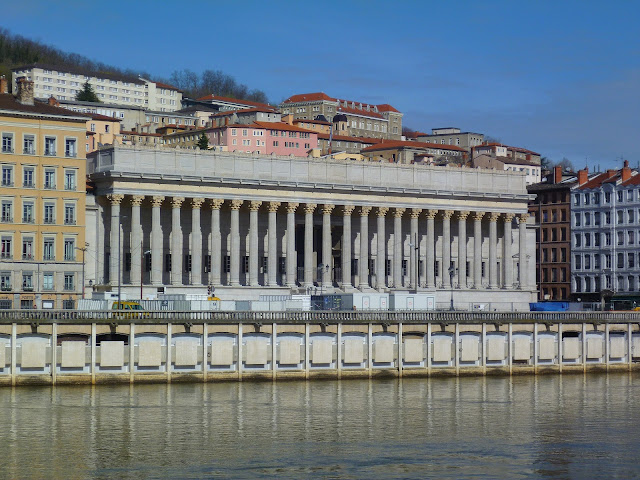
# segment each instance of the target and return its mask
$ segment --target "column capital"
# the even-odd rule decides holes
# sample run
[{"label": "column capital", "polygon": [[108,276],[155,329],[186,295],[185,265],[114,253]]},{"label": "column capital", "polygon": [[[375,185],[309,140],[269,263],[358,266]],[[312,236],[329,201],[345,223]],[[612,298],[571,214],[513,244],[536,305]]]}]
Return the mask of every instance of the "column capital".
[{"label": "column capital", "polygon": [[481,221],[485,214],[485,212],[481,212],[477,211],[473,213],[473,219],[476,221]]},{"label": "column capital", "polygon": [[457,213],[457,218],[460,220],[466,220],[470,213],[469,211],[460,211],[458,212]]},{"label": "column capital", "polygon": [[263,202],[262,201],[258,201],[252,200],[254,201],[250,201],[249,208],[250,211],[258,211]]},{"label": "column capital", "polygon": [[372,208],[371,206],[362,206],[360,209],[360,216],[366,217],[367,216],[368,216]]},{"label": "column capital", "polygon": [[269,212],[277,212],[281,204],[281,202],[271,201],[270,203],[269,201],[267,207],[268,211]]},{"label": "column capital", "polygon": [[414,219],[418,218],[422,211],[422,209],[420,208],[412,208],[410,214],[410,218]]},{"label": "column capital", "polygon": [[500,215],[500,213],[496,212],[490,212],[489,215],[489,221],[492,222],[497,222],[498,219]]},{"label": "column capital", "polygon": [[354,210],[355,208],[355,206],[351,205],[344,205],[342,208],[343,217],[344,216],[350,216]]},{"label": "column capital", "polygon": [[172,202],[171,200],[172,208],[181,208],[182,205],[185,200],[185,198],[183,197],[172,197]]},{"label": "column capital", "polygon": [[213,210],[219,210],[223,204],[224,202],[224,200],[215,198],[216,199],[210,199],[208,200],[209,204],[209,207]]},{"label": "column capital", "polygon": [[444,219],[451,219],[455,212],[452,210],[446,210],[442,212],[442,215]]},{"label": "column capital", "polygon": [[111,205],[120,205],[125,195],[121,194],[108,194],[107,197]]},{"label": "column capital", "polygon": [[295,213],[298,207],[299,207],[299,203],[293,202],[288,202],[286,205],[286,209],[287,213]]},{"label": "column capital", "polygon": [[395,208],[393,214],[395,218],[401,218],[406,210],[405,208]]},{"label": "column capital", "polygon": [[434,209],[428,209],[426,214],[426,218],[429,219],[435,219],[435,218],[440,210]]},{"label": "column capital", "polygon": [[165,197],[163,196],[153,196],[152,195],[151,200],[152,207],[160,207],[163,202],[165,199]]},{"label": "column capital", "polygon": [[505,223],[511,223],[516,214],[512,213],[505,213],[504,216]]},{"label": "column capital", "polygon": [[144,195],[132,195],[131,198],[131,202],[132,206],[140,206],[143,201],[145,197]]},{"label": "column capital", "polygon": [[231,207],[230,205],[231,210],[239,210],[242,205],[245,202],[242,200],[236,199],[231,201]]},{"label": "column capital", "polygon": [[310,203],[306,203],[303,208],[305,214],[313,214],[316,208],[317,208],[317,204]]},{"label": "column capital", "polygon": [[330,215],[332,211],[335,207],[335,205],[331,204],[324,204],[322,208],[322,213],[325,215]]},{"label": "column capital", "polygon": [[526,223],[528,218],[529,218],[529,214],[527,213],[523,213],[525,214],[520,214],[519,217],[518,215],[519,223]]},{"label": "column capital", "polygon": [[377,216],[380,217],[385,217],[387,214],[389,210],[389,208],[387,207],[378,207],[377,210]]},{"label": "column capital", "polygon": [[200,209],[203,203],[204,203],[204,199],[202,198],[194,198],[192,199],[191,200],[191,205],[192,209]]}]

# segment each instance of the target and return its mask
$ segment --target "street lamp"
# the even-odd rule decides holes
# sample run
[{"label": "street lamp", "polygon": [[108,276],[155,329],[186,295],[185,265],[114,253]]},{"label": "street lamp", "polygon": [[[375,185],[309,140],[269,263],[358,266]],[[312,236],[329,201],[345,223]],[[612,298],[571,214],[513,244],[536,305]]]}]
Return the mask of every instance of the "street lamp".
[{"label": "street lamp", "polygon": [[324,265],[322,264],[317,266],[317,271],[319,275],[320,292],[320,295],[323,295],[324,278],[325,274],[328,274],[330,267],[329,265]]},{"label": "street lamp", "polygon": [[453,283],[453,279],[455,272],[456,269],[453,265],[449,267],[448,271],[450,278],[451,297],[450,304],[450,311],[455,311],[454,306],[453,289],[454,291]]},{"label": "street lamp", "polygon": [[84,300],[85,296],[85,253],[89,244],[88,242],[85,242],[85,247],[75,247],[76,250],[78,250],[82,251],[82,297]]}]

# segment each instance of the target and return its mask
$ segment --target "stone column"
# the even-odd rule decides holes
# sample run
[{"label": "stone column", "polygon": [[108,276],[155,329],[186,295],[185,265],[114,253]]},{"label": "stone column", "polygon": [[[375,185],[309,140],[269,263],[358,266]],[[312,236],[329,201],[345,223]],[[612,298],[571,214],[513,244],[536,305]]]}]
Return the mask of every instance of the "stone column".
[{"label": "stone column", "polygon": [[163,234],[161,224],[161,205],[165,198],[164,196],[153,196],[151,200],[152,210],[151,248],[151,262],[152,266],[151,271],[151,285],[163,285]]},{"label": "stone column", "polygon": [[494,289],[498,287],[497,276],[497,221],[500,214],[495,212],[489,213],[489,288]]},{"label": "stone column", "polygon": [[427,222],[426,254],[426,287],[430,289],[435,288],[435,218],[439,211],[435,209],[429,209],[426,214]]},{"label": "stone column", "polygon": [[385,227],[386,215],[389,211],[389,207],[377,207],[377,242],[376,265],[376,288],[380,291],[386,287],[386,238]]},{"label": "stone column", "polygon": [[280,206],[280,202],[269,202],[268,207],[268,249],[267,282],[267,286],[277,286],[278,261],[277,252],[277,211]]},{"label": "stone column", "polygon": [[351,242],[351,215],[355,207],[351,205],[345,205],[343,208],[343,226],[342,249],[342,290],[352,287],[351,276],[351,259],[352,255]]},{"label": "stone column", "polygon": [[364,206],[360,208],[360,252],[358,264],[359,288],[361,289],[365,289],[369,287],[369,267],[368,263],[369,259],[369,214],[371,210],[371,206]]},{"label": "stone column", "polygon": [[258,243],[258,211],[263,202],[259,201],[251,201],[249,206],[250,214],[249,239],[249,272],[248,285],[253,286],[258,286],[258,254],[259,250]]},{"label": "stone column", "polygon": [[313,274],[315,267],[313,260],[313,214],[317,206],[318,205],[309,203],[304,206],[305,219],[304,238],[304,286],[309,287],[313,286]]},{"label": "stone column", "polygon": [[466,211],[458,212],[458,279],[459,289],[467,288],[467,244],[466,221],[470,212]]},{"label": "stone column", "polygon": [[410,215],[410,243],[411,247],[410,256],[410,279],[411,287],[417,290],[419,286],[419,267],[418,263],[419,259],[419,250],[418,227],[418,218],[423,209],[413,208],[412,207]]},{"label": "stone column", "polygon": [[473,266],[474,288],[478,289],[482,289],[482,219],[484,215],[484,212],[474,212],[474,251]]},{"label": "stone column", "polygon": [[202,285],[202,250],[203,252],[201,225],[201,220],[200,216],[201,212],[201,207],[204,201],[202,198],[194,198],[191,200],[192,214],[192,221],[191,244],[190,248],[191,252],[191,285]]},{"label": "stone column", "polygon": [[221,266],[222,256],[220,222],[220,209],[225,200],[221,199],[212,199],[208,202],[211,209],[211,246],[210,250],[211,266],[209,274],[209,283],[214,286],[218,286],[221,285]]},{"label": "stone column", "polygon": [[515,215],[516,214],[509,213],[504,215],[504,239],[503,264],[503,286],[505,289],[509,289],[513,288],[513,269],[512,246],[512,221]]},{"label": "stone column", "polygon": [[243,200],[236,200],[231,200],[230,231],[230,286],[239,286],[240,258],[240,244],[239,221],[239,212],[240,208],[243,203]]},{"label": "stone column", "polygon": [[143,235],[141,223],[140,212],[141,204],[145,197],[142,195],[135,195],[131,197],[132,210],[131,213],[131,260],[130,283],[142,283],[142,262],[144,250],[143,247]]},{"label": "stone column", "polygon": [[393,287],[396,289],[402,288],[402,262],[403,250],[402,227],[402,217],[406,209],[402,208],[395,208],[394,215],[394,247],[393,276]]},{"label": "stone column", "polygon": [[[529,216],[528,214],[521,214],[519,218],[519,285],[522,290],[528,289],[528,280],[527,276],[528,266],[526,235],[526,223]],[[604,287],[604,279],[602,284]]]},{"label": "stone column", "polygon": [[291,287],[296,287],[297,265],[297,260],[295,248],[295,212],[299,205],[298,203],[289,202],[286,207],[287,215],[287,222],[286,243],[287,247],[286,258],[286,286]]},{"label": "stone column", "polygon": [[182,256],[183,252],[182,247],[182,233],[180,219],[180,212],[182,204],[185,199],[182,197],[173,197],[172,202],[172,221],[171,244],[171,285],[182,285]]},{"label": "stone column", "polygon": [[122,249],[119,243],[119,233],[121,220],[120,215],[120,205],[124,197],[124,194],[109,194],[107,197],[110,203],[111,207],[110,213],[111,217],[110,244],[110,258],[109,279],[110,285],[116,285],[119,283],[118,272],[118,267],[121,262],[122,253]]},{"label": "stone column", "polygon": [[449,288],[451,285],[451,277],[449,271],[451,263],[451,241],[450,220],[454,213],[452,210],[447,210],[443,212],[443,227],[442,250],[442,259],[441,272],[443,288]]},{"label": "stone column", "polygon": [[331,213],[335,206],[331,204],[324,204],[322,210],[323,214],[322,235],[322,261],[323,265],[322,270],[322,284],[323,288],[328,288],[332,286],[331,270],[332,266],[332,248],[331,225]]}]

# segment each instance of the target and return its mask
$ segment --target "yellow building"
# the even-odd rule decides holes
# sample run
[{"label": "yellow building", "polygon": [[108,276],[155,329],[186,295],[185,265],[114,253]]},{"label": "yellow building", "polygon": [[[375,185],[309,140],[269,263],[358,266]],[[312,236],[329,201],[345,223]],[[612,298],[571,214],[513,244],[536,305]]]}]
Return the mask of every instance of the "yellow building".
[{"label": "yellow building", "polygon": [[33,99],[33,83],[24,79],[18,80],[17,97],[7,93],[5,78],[0,78],[0,132],[2,143],[0,153],[0,308],[74,308],[83,292],[83,262],[85,239],[86,158],[84,145],[87,117]]}]

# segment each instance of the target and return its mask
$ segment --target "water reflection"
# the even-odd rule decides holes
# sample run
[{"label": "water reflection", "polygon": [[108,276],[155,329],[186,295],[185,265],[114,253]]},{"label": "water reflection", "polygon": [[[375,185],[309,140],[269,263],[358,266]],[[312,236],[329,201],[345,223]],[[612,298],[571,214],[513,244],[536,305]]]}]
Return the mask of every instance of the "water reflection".
[{"label": "water reflection", "polygon": [[640,475],[637,459],[640,449],[640,422],[635,414],[640,403],[638,374],[542,376],[538,377],[327,381],[312,382],[193,384],[0,389],[0,423],[4,432],[0,447],[0,470],[3,478],[223,478],[233,477],[270,478],[479,478],[631,478]]}]

